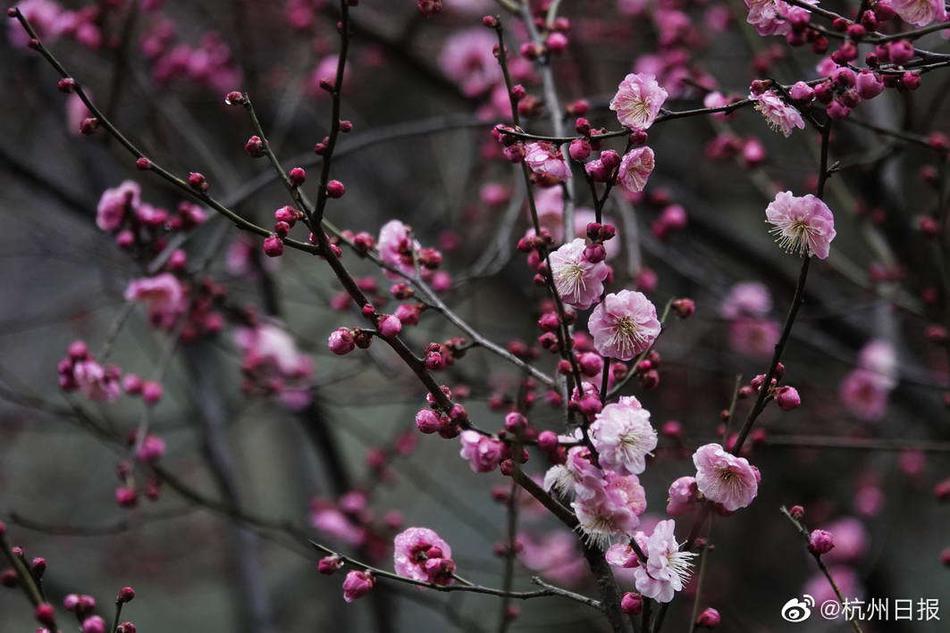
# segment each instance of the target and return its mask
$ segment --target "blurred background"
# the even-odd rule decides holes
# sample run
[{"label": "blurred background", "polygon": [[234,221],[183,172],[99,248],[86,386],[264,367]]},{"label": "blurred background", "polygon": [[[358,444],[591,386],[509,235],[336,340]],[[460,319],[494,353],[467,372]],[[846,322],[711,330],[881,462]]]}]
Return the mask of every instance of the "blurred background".
[{"label": "blurred background", "polygon": [[[383,345],[338,358],[323,343],[334,328],[360,322],[322,261],[292,250],[273,260],[210,209],[202,225],[179,235],[196,290],[212,295],[214,318],[201,333],[155,327],[142,305],[124,299],[129,282],[155,272],[154,255],[120,248],[95,222],[101,193],[133,179],[149,205],[174,212],[184,197],[135,165],[115,140],[78,134],[84,108],[56,89],[57,77],[9,20],[2,35],[0,145],[0,263],[5,281],[0,298],[0,513],[12,542],[49,561],[44,585],[54,605],[71,593],[93,594],[108,621],[115,590],[132,584],[139,595],[124,612],[143,631],[495,631],[500,603],[489,596],[434,593],[381,583],[368,598],[347,606],[341,598],[341,576],[318,576],[306,535],[391,570],[391,538],[395,524],[430,526],[452,545],[461,576],[498,587],[505,563],[492,549],[505,535],[505,507],[492,499],[492,487],[509,487],[500,473],[472,474],[454,442],[417,434],[412,421],[425,396],[414,376]],[[714,520],[701,605],[718,608],[727,631],[844,631],[843,622],[782,622],[778,612],[789,598],[829,591],[779,505],[803,504],[808,525],[834,531],[833,572],[848,597],[940,598],[945,623],[950,583],[946,563],[948,508],[934,491],[950,474],[946,325],[948,321],[946,222],[932,238],[920,230],[920,217],[947,218],[946,153],[868,128],[884,127],[918,140],[948,129],[948,75],[935,71],[913,92],[888,91],[836,127],[831,153],[842,169],[830,180],[827,198],[839,231],[829,259],[813,266],[805,302],[783,362],[804,406],[790,413],[767,409],[750,458],[764,476],[755,504],[734,517]],[[354,129],[340,139],[332,174],[347,184],[347,196],[330,204],[328,217],[342,228],[374,234],[393,217],[411,225],[421,243],[441,249],[451,282],[442,298],[491,341],[534,344],[540,292],[515,245],[527,227],[520,176],[500,155],[488,130],[506,116],[482,14],[500,10],[491,2],[445,0],[445,11],[427,20],[410,1],[363,0],[353,11],[354,32],[342,106]],[[819,143],[810,128],[784,140],[748,107],[727,119],[695,116],[649,130],[658,166],[643,197],[614,196],[605,211],[621,237],[611,260],[615,288],[641,288],[659,306],[681,295],[695,299],[696,315],[671,322],[658,344],[661,382],[651,391],[629,383],[657,424],[681,422],[683,439],[665,437],[643,479],[651,517],[663,518],[669,482],[692,472],[691,449],[717,438],[736,383],[763,371],[794,289],[799,263],[772,244],[763,211],[777,190],[813,190]],[[284,166],[304,165],[315,183],[321,160],[310,149],[327,133],[330,101],[318,82],[335,68],[337,6],[320,0],[174,2],[43,2],[20,3],[53,51],[127,135],[173,173],[204,172],[215,197],[265,227],[288,196],[263,159],[251,159],[241,148],[253,130],[243,110],[223,104],[228,90],[247,90]],[[750,31],[742,2],[561,2],[560,15],[571,19],[569,46],[550,62],[562,106],[586,98],[593,124],[618,127],[606,105],[623,75],[635,69],[657,73],[675,111],[698,107],[711,90],[744,96],[752,78],[812,79],[820,56]],[[535,575],[596,596],[569,533],[525,502],[514,587],[528,590]],[[154,408],[131,396],[101,404],[58,389],[56,366],[77,338],[123,370],[162,383],[164,395]],[[444,373],[442,381],[470,391],[464,405],[483,428],[498,429],[520,379],[515,368],[477,347]],[[248,323],[272,325],[307,370],[285,391],[262,388],[248,372]],[[137,468],[135,507],[116,504],[117,466],[127,462],[127,437],[145,417],[167,446],[157,479]],[[572,603],[546,598],[521,604],[509,631],[608,630],[604,619]],[[507,21],[516,71],[537,103],[524,128],[550,134],[539,70],[515,53],[530,36],[516,15]],[[0,633],[28,630],[35,623],[21,592],[0,590]],[[415,349],[462,333],[431,310],[405,335]],[[370,294],[385,297],[392,282],[350,253],[344,259]],[[764,284],[771,305],[748,313],[735,309],[743,281]],[[562,430],[560,413],[544,404],[541,389],[530,419],[537,428]],[[941,631],[944,622],[890,622],[864,631]],[[666,628],[687,628],[693,600],[676,600]],[[544,351],[533,363],[551,372],[556,362]],[[922,41],[935,51],[949,49],[935,33]],[[543,458],[533,456],[526,469],[543,474]],[[578,186],[577,206],[591,206],[586,190]]]}]

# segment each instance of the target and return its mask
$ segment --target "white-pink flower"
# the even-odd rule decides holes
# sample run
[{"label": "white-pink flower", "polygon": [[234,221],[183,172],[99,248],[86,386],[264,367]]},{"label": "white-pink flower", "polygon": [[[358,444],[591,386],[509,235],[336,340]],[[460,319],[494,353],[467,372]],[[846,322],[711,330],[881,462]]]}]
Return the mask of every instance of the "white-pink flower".
[{"label": "white-pink flower", "polygon": [[755,102],[754,108],[764,117],[770,128],[781,133],[787,138],[795,128],[804,129],[805,123],[799,111],[794,107],[785,103],[779,94],[772,90],[768,90],[759,94],[750,94],[749,99]]},{"label": "white-pink flower", "polygon": [[504,454],[504,444],[495,438],[489,437],[472,430],[465,430],[459,435],[461,445],[460,456],[468,461],[473,472],[479,473],[490,472],[498,466]]},{"label": "white-pink flower", "polygon": [[543,486],[546,491],[554,490],[560,494],[567,496],[572,495],[589,496],[592,489],[596,488],[597,484],[603,475],[602,471],[592,463],[589,450],[586,446],[573,446],[568,452],[565,463],[556,465],[549,468],[544,477]]},{"label": "white-pink flower", "polygon": [[639,475],[646,469],[646,456],[657,447],[657,433],[650,423],[650,414],[635,398],[621,397],[619,402],[606,405],[596,417],[589,429],[591,440],[598,452],[600,465],[604,468],[623,474]]},{"label": "white-pink flower", "polygon": [[596,351],[603,356],[625,361],[633,359],[636,355],[650,347],[661,331],[661,326],[657,318],[655,307],[644,294],[637,291],[623,290],[619,292],[607,294],[602,303],[598,304],[591,314],[588,325]]},{"label": "white-pink flower", "polygon": [[455,33],[446,39],[439,58],[439,64],[445,75],[459,84],[464,94],[470,97],[478,96],[486,92],[503,79],[498,61],[494,56],[493,51],[497,41],[495,35],[483,28],[478,27]]},{"label": "white-pink flower", "polygon": [[583,255],[586,247],[584,239],[578,238],[563,245],[549,255],[552,276],[556,290],[563,301],[567,304],[578,309],[586,309],[598,301],[604,289],[603,283],[609,273],[609,267],[603,262],[592,263]]},{"label": "white-pink flower", "polygon": [[834,217],[831,211],[822,200],[811,194],[796,198],[791,192],[779,192],[766,209],[766,221],[774,226],[770,231],[776,236],[777,242],[786,252],[826,259],[829,255],[830,243],[835,238]]},{"label": "white-pink flower", "polygon": [[772,300],[770,292],[766,286],[759,282],[740,282],[733,285],[725,299],[721,302],[720,313],[723,318],[731,320],[742,317],[762,318],[768,315],[772,308]]},{"label": "white-pink flower", "polygon": [[617,92],[609,104],[609,108],[616,112],[619,122],[625,127],[632,129],[648,129],[655,120],[668,96],[667,91],[662,88],[653,74],[636,74],[630,73],[619,84]]},{"label": "white-pink flower", "polygon": [[679,516],[688,512],[699,499],[698,488],[695,477],[685,476],[677,479],[671,484],[668,493],[667,513],[671,516]]},{"label": "white-pink flower", "polygon": [[102,231],[114,232],[120,227],[127,211],[137,209],[141,203],[141,190],[138,184],[133,181],[125,180],[117,187],[109,189],[103,192],[97,206],[96,224]]},{"label": "white-pink flower", "polygon": [[566,181],[571,175],[571,170],[559,147],[551,143],[542,141],[525,144],[525,151],[524,162],[535,177],[535,182],[541,186],[551,186]]},{"label": "white-pink flower", "polygon": [[394,568],[397,574],[419,581],[443,585],[451,584],[455,565],[451,558],[452,554],[451,546],[434,531],[428,528],[410,527],[394,537]]},{"label": "white-pink flower", "polygon": [[[381,227],[377,245],[378,251],[383,263],[395,268],[405,274],[414,274],[413,250],[417,246],[412,239],[410,227],[398,220],[391,220]],[[384,271],[389,278],[399,278],[392,271]]]},{"label": "white-pink flower", "polygon": [[612,472],[607,472],[589,487],[585,496],[576,496],[572,505],[579,522],[579,527],[589,542],[603,548],[614,538],[633,535],[640,522],[639,515],[646,511],[646,501],[645,492],[636,475],[622,475]]},{"label": "white-pink flower", "polygon": [[709,500],[720,505],[726,510],[731,512],[748,506],[756,496],[760,476],[758,470],[744,458],[735,456],[724,450],[721,445],[713,443],[699,447],[693,455],[693,462],[697,469],[696,480],[698,490]]},{"label": "white-pink flower", "polygon": [[637,533],[636,540],[647,557],[646,564],[642,564],[634,568],[635,587],[646,597],[652,598],[661,603],[668,603],[673,599],[675,592],[681,591],[689,580],[692,572],[692,559],[696,554],[692,552],[680,551],[680,547],[675,538],[675,521],[671,519],[658,522],[649,538],[642,532]]},{"label": "white-pink flower", "polygon": [[935,21],[943,22],[947,20],[947,14],[944,0],[891,0],[889,4],[893,9],[904,21],[919,27],[925,26]]},{"label": "white-pink flower", "polygon": [[617,175],[617,182],[622,189],[629,193],[635,193],[643,191],[655,166],[655,155],[651,148],[645,146],[632,149],[623,156]]},{"label": "white-pink flower", "polygon": [[149,313],[149,317],[156,326],[166,328],[171,327],[177,319],[187,308],[187,300],[184,289],[179,279],[170,273],[162,273],[153,277],[146,277],[134,280],[129,284],[125,292],[125,300],[130,301],[139,301],[146,305]]}]

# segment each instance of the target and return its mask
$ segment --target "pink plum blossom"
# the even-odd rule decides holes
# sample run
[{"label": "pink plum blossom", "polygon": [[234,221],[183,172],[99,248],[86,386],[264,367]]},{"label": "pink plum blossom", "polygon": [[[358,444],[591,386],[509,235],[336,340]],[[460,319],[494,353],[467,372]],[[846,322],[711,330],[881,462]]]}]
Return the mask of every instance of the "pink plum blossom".
[{"label": "pink plum blossom", "polygon": [[557,292],[566,304],[579,309],[586,309],[599,300],[604,288],[603,283],[609,273],[609,267],[603,262],[591,263],[584,255],[586,245],[584,239],[578,238],[565,244],[550,254],[551,272]]},{"label": "pink plum blossom", "polygon": [[804,129],[805,125],[803,118],[796,108],[785,103],[779,94],[773,90],[768,90],[760,94],[750,94],[749,98],[755,102],[754,108],[764,117],[770,128],[781,133],[787,138],[795,128]]},{"label": "pink plum blossom", "polygon": [[646,510],[646,501],[645,492],[636,475],[622,475],[612,472],[605,472],[601,478],[585,482],[584,495],[578,495],[572,505],[579,522],[579,527],[590,542],[599,546],[604,546],[613,538],[633,535],[634,531],[639,525],[639,515]]},{"label": "pink plum blossom", "polygon": [[671,484],[668,493],[667,513],[671,516],[679,516],[689,511],[699,499],[698,486],[695,478],[690,476],[685,476],[677,479]]},{"label": "pink plum blossom", "polygon": [[375,578],[369,571],[349,571],[346,576],[343,583],[343,596],[345,601],[349,603],[364,596],[370,592],[375,585]]},{"label": "pink plum blossom", "polygon": [[766,221],[774,227],[769,231],[776,236],[776,241],[786,252],[825,259],[829,256],[830,244],[836,235],[833,214],[822,200],[811,194],[799,197],[794,196],[791,192],[779,192],[766,209]]},{"label": "pink plum blossom", "polygon": [[479,96],[486,92],[502,79],[501,69],[493,53],[494,47],[497,43],[495,35],[483,28],[477,27],[455,33],[446,39],[439,58],[439,65],[445,75],[460,85],[464,94],[470,97]]},{"label": "pink plum blossom", "polygon": [[[383,263],[395,268],[406,274],[413,274],[415,270],[413,262],[413,250],[417,245],[413,242],[410,227],[398,220],[391,220],[382,226],[377,243],[378,251]],[[385,271],[389,278],[399,278],[395,274],[389,271]]]},{"label": "pink plum blossom", "polygon": [[602,302],[592,311],[588,324],[588,328],[592,336],[595,349],[603,356],[625,361],[631,360],[638,354],[649,348],[660,333],[661,326],[657,318],[655,307],[644,294],[636,291],[623,290],[618,293],[607,294]]},{"label": "pink plum blossom", "polygon": [[104,367],[94,360],[85,360],[74,363],[72,373],[75,384],[83,395],[91,400],[109,402],[116,400],[121,394],[121,386],[116,372]]},{"label": "pink plum blossom", "polygon": [[740,354],[753,358],[769,358],[774,350],[774,346],[780,337],[781,327],[779,323],[770,319],[741,317],[732,321],[729,325],[728,340],[731,349]]},{"label": "pink plum blossom", "polygon": [[654,599],[661,603],[668,603],[673,599],[675,592],[683,590],[691,575],[693,566],[692,559],[697,554],[680,550],[680,547],[675,538],[675,521],[671,519],[658,522],[649,538],[642,532],[637,533],[636,540],[647,557],[646,565],[641,564],[634,569],[635,587],[646,597]]},{"label": "pink plum blossom", "polygon": [[944,0],[890,0],[889,5],[905,22],[920,27],[926,26],[933,22],[943,22],[947,20],[947,14]]},{"label": "pink plum blossom", "polygon": [[752,317],[764,317],[772,310],[772,299],[768,288],[760,282],[740,282],[733,286],[726,297],[721,303],[720,312],[723,318],[731,320],[741,316]]},{"label": "pink plum blossom", "polygon": [[480,473],[490,472],[498,466],[504,454],[504,444],[498,440],[481,434],[472,430],[465,430],[459,435],[461,445],[460,456],[468,461],[473,472]]},{"label": "pink plum blossom", "polygon": [[590,437],[598,453],[601,466],[620,474],[640,474],[646,469],[645,457],[657,446],[657,433],[650,423],[650,413],[634,398],[621,397],[619,402],[606,405],[596,417],[590,428]]},{"label": "pink plum blossom", "polygon": [[623,156],[617,175],[617,181],[621,188],[628,193],[635,193],[643,191],[655,166],[655,155],[651,148],[645,146],[632,149]]},{"label": "pink plum blossom", "polygon": [[858,368],[849,373],[842,382],[839,389],[839,397],[842,403],[850,413],[861,420],[870,421],[880,420],[885,415],[892,383],[887,377],[868,369]]},{"label": "pink plum blossom", "polygon": [[119,229],[128,211],[137,209],[141,203],[141,190],[138,184],[133,181],[126,180],[117,187],[109,189],[103,192],[97,206],[96,224],[102,231],[113,232]]},{"label": "pink plum blossom", "polygon": [[720,444],[711,443],[698,448],[692,458],[697,471],[696,481],[699,492],[712,502],[720,504],[724,509],[731,512],[748,506],[756,496],[760,476],[758,470],[744,458],[735,456],[724,450]]},{"label": "pink plum blossom", "polygon": [[187,300],[184,288],[178,278],[170,273],[161,273],[153,277],[146,277],[134,280],[129,284],[125,292],[125,300],[141,302],[147,306],[150,318],[157,326],[167,328],[172,326],[178,318],[187,308]]},{"label": "pink plum blossom", "polygon": [[668,96],[668,92],[660,86],[653,74],[639,74],[630,73],[619,84],[617,92],[609,104],[609,108],[616,112],[619,122],[625,127],[632,129],[648,129],[653,123]]},{"label": "pink plum blossom", "polygon": [[588,573],[587,566],[578,549],[576,536],[568,531],[550,531],[538,536],[523,533],[518,535],[518,541],[521,546],[519,558],[526,568],[557,584],[570,587],[576,586],[582,582]]},{"label": "pink plum blossom", "polygon": [[451,546],[430,528],[410,527],[394,537],[394,568],[397,574],[419,581],[443,585],[451,583],[455,565],[451,558],[452,554]]},{"label": "pink plum blossom", "polygon": [[553,143],[543,142],[528,143],[525,147],[524,162],[535,177],[535,181],[542,186],[551,186],[566,181],[571,175],[571,170],[560,149]]}]

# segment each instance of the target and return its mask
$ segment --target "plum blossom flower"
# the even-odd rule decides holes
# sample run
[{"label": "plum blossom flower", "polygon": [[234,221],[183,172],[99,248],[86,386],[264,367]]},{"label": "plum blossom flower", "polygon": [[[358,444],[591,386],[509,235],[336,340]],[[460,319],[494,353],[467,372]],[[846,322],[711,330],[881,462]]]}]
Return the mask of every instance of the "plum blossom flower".
[{"label": "plum blossom flower", "polygon": [[[398,220],[392,220],[381,226],[377,247],[381,258],[384,263],[397,269],[406,274],[414,274],[413,251],[418,245],[412,239],[411,228],[407,225]],[[399,277],[390,271],[384,271],[389,278],[397,278]]]},{"label": "plum blossom flower", "polygon": [[455,565],[451,558],[452,554],[451,546],[434,531],[428,528],[410,527],[394,537],[394,568],[397,574],[419,581],[442,585],[451,584]]},{"label": "plum blossom flower", "polygon": [[82,394],[91,400],[96,401],[110,402],[116,400],[121,394],[121,388],[117,371],[112,368],[105,368],[94,360],[88,359],[74,363],[72,375],[76,386]]},{"label": "plum blossom flower", "polygon": [[623,290],[618,293],[607,294],[602,302],[592,311],[588,324],[596,351],[603,356],[627,361],[650,347],[661,331],[661,326],[657,318],[655,307],[644,294],[636,291]]},{"label": "plum blossom flower", "polygon": [[779,192],[766,209],[766,221],[774,227],[769,231],[776,236],[778,243],[786,252],[825,259],[829,256],[830,243],[836,236],[833,214],[822,200],[810,194],[798,198],[790,192]]},{"label": "plum blossom flower", "polygon": [[618,402],[606,405],[596,417],[590,428],[591,440],[599,454],[599,462],[603,468],[622,474],[638,475],[646,469],[645,457],[657,446],[657,433],[650,423],[650,414],[635,398],[623,397]]},{"label": "plum blossom flower", "polygon": [[699,499],[698,488],[695,477],[685,476],[677,479],[671,484],[668,493],[667,513],[671,516],[679,516],[688,512]]},{"label": "plum blossom flower", "polygon": [[557,292],[564,302],[573,307],[580,309],[587,309],[597,301],[603,292],[603,283],[609,273],[609,267],[603,262],[591,263],[584,255],[586,245],[584,239],[578,238],[563,245],[549,255],[552,275]]},{"label": "plum blossom flower", "polygon": [[[543,486],[546,491],[554,490],[563,495],[569,495],[578,494],[582,496],[589,495],[591,490],[602,477],[602,471],[592,463],[589,448],[582,446],[574,446],[568,452],[565,463],[553,466],[546,472],[543,482]],[[576,438],[567,438],[571,440]]]},{"label": "plum blossom flower", "polygon": [[571,170],[560,149],[552,143],[544,142],[535,142],[526,144],[524,161],[535,177],[535,182],[542,186],[551,186],[566,181],[571,175]]},{"label": "plum blossom flower", "polygon": [[560,530],[547,532],[538,536],[522,533],[518,535],[518,542],[522,546],[517,555],[525,567],[551,581],[567,587],[577,586],[587,576],[587,566],[577,547],[577,538],[569,532]]},{"label": "plum blossom flower", "polygon": [[113,232],[119,229],[128,211],[137,209],[141,203],[141,190],[138,184],[133,181],[125,180],[117,187],[109,189],[103,192],[97,206],[96,224],[102,231]]},{"label": "plum blossom flower", "polygon": [[579,496],[571,503],[579,522],[579,527],[589,542],[599,547],[605,546],[612,538],[633,535],[640,522],[639,515],[646,511],[646,501],[645,492],[636,475],[622,475],[612,472],[605,472],[602,478],[593,481],[593,486],[587,487],[583,496]]},{"label": "plum blossom flower", "polygon": [[731,349],[740,354],[753,358],[769,358],[774,350],[774,346],[780,337],[781,327],[779,323],[771,319],[747,317],[741,317],[732,321],[729,325],[728,339]]},{"label": "plum blossom flower", "polygon": [[632,129],[648,129],[653,123],[669,94],[660,85],[653,74],[630,73],[619,84],[617,92],[609,104],[609,108],[617,113],[618,121],[625,127]]},{"label": "plum blossom flower", "polygon": [[675,592],[683,590],[692,572],[692,559],[696,554],[692,552],[680,551],[680,547],[675,538],[675,521],[671,519],[658,522],[649,538],[642,532],[637,532],[636,539],[641,548],[647,556],[646,564],[634,568],[635,587],[646,597],[652,598],[661,603],[668,603],[673,599]]},{"label": "plum blossom flower", "polygon": [[439,58],[439,65],[445,75],[460,85],[464,94],[470,97],[480,96],[502,80],[502,72],[493,52],[496,41],[495,35],[482,28],[473,28],[458,32],[446,39]]},{"label": "plum blossom flower", "polygon": [[751,317],[763,317],[768,315],[772,308],[772,299],[768,288],[760,282],[741,282],[733,285],[728,294],[721,304],[720,313],[723,318],[731,320],[742,316]]},{"label": "plum blossom flower", "polygon": [[857,418],[866,421],[874,421],[882,419],[887,409],[889,394],[893,386],[892,381],[878,373],[868,369],[856,368],[846,375],[839,388],[839,397],[841,402],[848,411]]},{"label": "plum blossom flower", "polygon": [[[744,0],[749,11],[746,22],[755,27],[758,34],[762,36],[773,35],[786,35],[792,31],[791,18],[802,15],[807,16],[810,12],[802,7],[790,5],[782,0]],[[817,5],[819,0],[805,0],[808,4]]]},{"label": "plum blossom flower", "polygon": [[489,437],[472,430],[465,430],[459,435],[461,445],[460,456],[468,461],[473,472],[480,473],[490,472],[498,466],[504,454],[504,444],[495,438]]},{"label": "plum blossom flower", "polygon": [[344,600],[349,603],[364,596],[370,592],[375,585],[375,578],[369,571],[351,571],[347,573],[342,586]]},{"label": "plum blossom flower", "polygon": [[922,27],[936,21],[943,22],[947,20],[947,14],[945,5],[943,0],[891,0],[890,5],[893,10],[906,22],[914,25],[918,27]]},{"label": "plum blossom flower", "polygon": [[632,149],[623,156],[617,175],[617,182],[623,190],[629,193],[635,193],[643,191],[655,166],[655,155],[651,148],[645,146]]},{"label": "plum blossom flower", "polygon": [[277,392],[283,404],[292,410],[300,410],[311,402],[309,379],[313,371],[312,359],[299,350],[293,338],[282,327],[269,323],[262,323],[253,328],[242,328],[237,330],[234,337],[237,345],[243,353],[242,368],[249,382],[260,387],[264,393]]},{"label": "plum blossom flower", "polygon": [[693,455],[693,462],[697,469],[696,481],[699,492],[712,502],[720,504],[726,510],[731,512],[748,506],[756,496],[760,477],[758,470],[744,458],[735,456],[724,450],[720,444],[711,443],[698,448]]},{"label": "plum blossom flower", "polygon": [[897,353],[892,344],[885,340],[877,339],[869,342],[859,351],[857,366],[879,374],[883,378],[885,383],[896,387],[897,379]]},{"label": "plum blossom flower", "polygon": [[126,301],[138,301],[146,304],[151,321],[159,327],[170,328],[187,307],[187,299],[184,288],[179,279],[170,273],[162,273],[153,277],[146,277],[134,280],[126,288],[125,295]]},{"label": "plum blossom flower", "polygon": [[783,134],[786,138],[790,136],[794,128],[804,129],[805,125],[803,118],[796,108],[785,103],[779,94],[773,90],[768,90],[759,94],[750,94],[748,98],[755,102],[754,108],[764,117],[770,128]]}]

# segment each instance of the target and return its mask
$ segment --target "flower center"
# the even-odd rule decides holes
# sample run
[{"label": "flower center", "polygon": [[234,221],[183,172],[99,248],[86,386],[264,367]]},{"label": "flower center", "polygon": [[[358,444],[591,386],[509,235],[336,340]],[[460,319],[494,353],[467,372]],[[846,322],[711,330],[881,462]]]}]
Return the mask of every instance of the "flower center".
[{"label": "flower center", "polygon": [[611,345],[619,349],[623,356],[628,356],[632,355],[634,349],[645,341],[645,338],[638,323],[629,316],[623,316],[616,321],[611,338]]},{"label": "flower center", "polygon": [[570,263],[560,268],[556,275],[556,285],[561,295],[573,295],[586,287],[584,276],[584,268],[578,263]]}]

